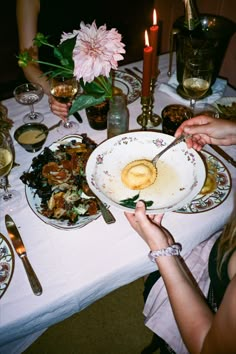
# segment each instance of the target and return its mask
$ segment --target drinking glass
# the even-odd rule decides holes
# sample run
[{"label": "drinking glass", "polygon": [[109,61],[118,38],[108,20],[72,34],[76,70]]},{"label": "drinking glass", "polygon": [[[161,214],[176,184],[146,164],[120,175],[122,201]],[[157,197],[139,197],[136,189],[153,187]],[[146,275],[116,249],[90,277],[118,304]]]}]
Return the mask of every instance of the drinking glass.
[{"label": "drinking glass", "polygon": [[1,187],[3,188],[4,192],[0,195],[1,205],[1,210],[3,205],[4,212],[5,211],[13,211],[15,207],[16,208],[19,207],[21,199],[21,195],[18,191],[14,190],[10,190],[8,189],[9,185],[8,180],[8,176],[12,168],[14,159],[14,152],[8,138],[4,133],[0,132],[0,171]]},{"label": "drinking glass", "polygon": [[44,94],[44,92],[42,86],[38,84],[29,82],[31,83],[26,83],[19,86],[14,89],[13,93],[15,98],[18,103],[25,105],[29,105],[30,107],[30,113],[26,114],[23,119],[24,124],[25,123],[33,123],[31,122],[39,123],[43,121],[44,120],[44,116],[40,113],[34,111],[34,104],[39,102],[42,98]]},{"label": "drinking glass", "polygon": [[190,99],[190,106],[193,110],[197,100],[201,99],[207,92],[209,90],[211,83],[213,68],[212,62],[208,59],[204,59],[203,57],[194,57],[187,60],[184,68],[183,75],[183,80],[182,82],[184,91]]},{"label": "drinking glass", "polygon": [[[50,90],[51,94],[58,102],[63,103],[71,103],[76,95],[78,91],[78,83],[75,77],[69,78],[59,77],[55,77],[50,80]],[[71,122],[68,116],[66,121],[62,121],[58,129],[59,133],[64,134],[72,134],[77,132],[78,130],[79,125],[75,122]]]}]

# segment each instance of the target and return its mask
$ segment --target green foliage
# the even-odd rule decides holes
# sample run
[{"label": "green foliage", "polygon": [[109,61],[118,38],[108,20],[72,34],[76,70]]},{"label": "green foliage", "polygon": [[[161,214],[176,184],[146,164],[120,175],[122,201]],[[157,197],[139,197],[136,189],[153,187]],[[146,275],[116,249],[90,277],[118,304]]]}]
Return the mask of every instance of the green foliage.
[{"label": "green foliage", "polygon": [[[139,200],[139,194],[136,194],[134,197],[125,199],[120,201],[120,203],[119,204],[126,207],[130,208],[135,209],[137,201]],[[153,201],[147,201],[143,200],[143,201],[145,204],[146,208],[151,206],[153,203]]]}]

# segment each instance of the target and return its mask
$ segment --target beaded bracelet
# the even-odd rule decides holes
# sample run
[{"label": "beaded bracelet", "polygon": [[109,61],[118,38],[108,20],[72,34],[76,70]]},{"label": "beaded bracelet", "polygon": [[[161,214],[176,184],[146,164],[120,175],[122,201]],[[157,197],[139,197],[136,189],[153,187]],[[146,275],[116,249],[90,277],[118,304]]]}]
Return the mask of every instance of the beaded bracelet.
[{"label": "beaded bracelet", "polygon": [[180,244],[173,244],[173,245],[168,247],[164,249],[162,249],[155,251],[150,251],[148,255],[152,262],[155,262],[156,258],[158,258],[160,256],[176,256],[180,255],[182,248]]}]

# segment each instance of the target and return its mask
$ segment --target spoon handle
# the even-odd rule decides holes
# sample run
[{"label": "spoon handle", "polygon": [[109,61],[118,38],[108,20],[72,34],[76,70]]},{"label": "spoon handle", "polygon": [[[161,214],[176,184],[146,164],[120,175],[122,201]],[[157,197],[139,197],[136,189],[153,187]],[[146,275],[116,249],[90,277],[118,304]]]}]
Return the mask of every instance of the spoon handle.
[{"label": "spoon handle", "polygon": [[107,209],[100,199],[96,197],[99,207],[105,222],[108,224],[114,223],[116,220],[112,214],[109,209]]},{"label": "spoon handle", "polygon": [[187,138],[188,137],[190,136],[188,135],[183,134],[181,135],[177,138],[172,141],[172,143],[171,143],[159,153],[153,158],[152,163],[155,164],[156,164],[156,163],[159,159],[161,155],[171,148]]}]

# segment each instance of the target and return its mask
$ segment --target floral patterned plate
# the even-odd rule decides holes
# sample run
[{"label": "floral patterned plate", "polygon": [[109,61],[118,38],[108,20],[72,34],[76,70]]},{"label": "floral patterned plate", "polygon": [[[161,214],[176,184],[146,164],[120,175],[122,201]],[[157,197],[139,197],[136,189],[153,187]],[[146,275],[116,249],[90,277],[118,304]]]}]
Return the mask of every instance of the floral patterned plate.
[{"label": "floral patterned plate", "polygon": [[14,254],[13,250],[8,240],[0,233],[0,298],[3,296],[7,289],[10,283],[13,274],[15,261]]},{"label": "floral patterned plate", "polygon": [[127,103],[129,104],[133,102],[140,97],[141,91],[141,81],[140,81],[133,76],[125,72],[124,72],[117,70],[118,71],[114,71],[114,86],[122,90],[122,91],[127,97]]},{"label": "floral patterned plate", "polygon": [[231,190],[231,179],[230,174],[228,170],[224,164],[217,158],[213,155],[205,151],[202,152],[202,153],[206,163],[211,168],[208,168],[208,174],[206,175],[212,176],[215,183],[215,189],[206,194],[199,193],[191,202],[183,207],[176,210],[176,212],[183,213],[198,213],[207,211],[212,209],[216,207],[226,200]]},{"label": "floral patterned plate", "polygon": [[120,135],[107,140],[99,145],[89,157],[86,168],[86,175],[89,186],[98,197],[107,203],[125,211],[133,210],[138,199],[143,199],[147,204],[147,212],[150,214],[166,212],[176,210],[189,203],[200,191],[204,183],[206,175],[206,171],[204,163],[199,154],[194,149],[188,149],[184,141],[180,143],[161,156],[157,164],[158,173],[155,182],[149,187],[139,191],[130,189],[123,184],[121,180],[121,172],[126,165],[134,160],[143,159],[151,160],[155,155],[174,140],[172,136],[161,133],[149,131],[138,131]]},{"label": "floral patterned plate", "polygon": [[[97,214],[88,216],[81,216],[75,224],[68,223],[68,220],[55,219],[51,219],[45,216],[41,212],[41,198],[37,195],[33,189],[26,185],[25,188],[25,192],[27,201],[33,212],[44,222],[49,225],[59,229],[69,231],[73,229],[81,228],[85,226],[91,222],[95,220],[101,215],[100,210]],[[61,142],[70,142],[71,140],[75,140],[78,142],[82,142],[82,136],[78,135],[68,135],[60,139],[49,146],[49,147],[53,152],[57,149]],[[32,167],[28,170],[31,171]]]}]

